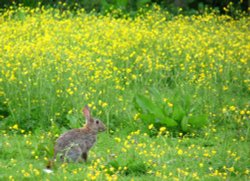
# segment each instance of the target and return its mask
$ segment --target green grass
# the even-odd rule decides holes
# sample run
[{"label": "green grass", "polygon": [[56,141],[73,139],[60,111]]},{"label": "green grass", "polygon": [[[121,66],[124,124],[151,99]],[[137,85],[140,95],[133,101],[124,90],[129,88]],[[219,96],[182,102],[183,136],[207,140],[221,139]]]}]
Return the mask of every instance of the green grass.
[{"label": "green grass", "polygon": [[182,180],[248,180],[250,160],[249,155],[249,133],[238,130],[227,128],[220,128],[217,130],[213,127],[207,128],[204,133],[197,135],[188,135],[177,137],[173,137],[167,134],[154,137],[150,137],[138,131],[133,132],[127,136],[118,131],[113,135],[106,133],[101,133],[98,137],[97,143],[90,152],[88,163],[72,163],[64,164],[57,162],[51,175],[43,172],[47,162],[47,158],[52,158],[53,143],[56,137],[51,133],[41,131],[29,134],[30,133],[19,134],[13,133],[3,134],[0,139],[1,146],[0,163],[0,180],[56,180],[64,178],[71,180],[91,180],[102,180],[119,178],[118,180]]}]

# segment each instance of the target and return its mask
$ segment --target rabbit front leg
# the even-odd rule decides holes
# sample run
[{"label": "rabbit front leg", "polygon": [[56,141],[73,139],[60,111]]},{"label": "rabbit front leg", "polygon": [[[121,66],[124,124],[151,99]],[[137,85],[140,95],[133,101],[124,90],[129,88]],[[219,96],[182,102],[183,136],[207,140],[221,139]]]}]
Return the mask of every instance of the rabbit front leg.
[{"label": "rabbit front leg", "polygon": [[81,156],[84,161],[87,162],[87,156],[88,156],[86,152],[83,152]]}]

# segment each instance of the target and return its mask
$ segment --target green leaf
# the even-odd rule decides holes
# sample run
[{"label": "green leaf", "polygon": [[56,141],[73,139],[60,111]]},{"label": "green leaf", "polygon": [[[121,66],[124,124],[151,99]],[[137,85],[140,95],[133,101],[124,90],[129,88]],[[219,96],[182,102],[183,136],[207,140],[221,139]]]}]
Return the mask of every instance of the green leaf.
[{"label": "green leaf", "polygon": [[79,125],[78,118],[73,115],[66,115],[66,119],[69,120],[69,125],[71,128],[75,128],[79,127]]},{"label": "green leaf", "polygon": [[162,95],[157,88],[153,87],[151,87],[150,89],[149,87],[149,92],[153,95],[155,99],[162,101]]},{"label": "green leaf", "polygon": [[152,1],[150,0],[138,0],[137,3],[137,7],[140,7]]},{"label": "green leaf", "polygon": [[185,116],[181,121],[181,127],[182,131],[187,132],[188,130],[188,118]]},{"label": "green leaf", "polygon": [[172,114],[173,110],[174,109],[170,108],[167,104],[166,107],[165,105],[163,110],[166,116],[167,114],[168,116]]},{"label": "green leaf", "polygon": [[142,109],[143,113],[150,113],[154,115],[156,115],[154,116],[160,119],[164,119],[165,116],[162,110],[149,99],[146,97],[142,95],[138,95],[135,97],[135,101],[138,106]]},{"label": "green leaf", "polygon": [[136,105],[137,106],[141,109],[143,113],[147,113],[149,108],[149,104],[151,104],[150,100],[144,96],[140,95],[136,95],[136,96],[134,100],[134,101]]},{"label": "green leaf", "polygon": [[183,108],[179,105],[175,105],[173,109],[173,119],[177,121],[181,121],[185,115],[185,112]]},{"label": "green leaf", "polygon": [[128,0],[117,0],[115,1],[116,7],[117,8],[126,8],[127,4],[128,4]]},{"label": "green leaf", "polygon": [[185,100],[184,105],[184,109],[188,112],[190,110],[191,104],[191,96],[187,94],[184,96],[184,102]]},{"label": "green leaf", "polygon": [[178,125],[176,121],[174,119],[167,117],[164,118],[164,119],[159,122],[163,124],[164,124],[168,127],[173,127]]},{"label": "green leaf", "polygon": [[155,116],[151,114],[143,114],[140,116],[143,121],[144,121],[148,124],[154,123],[155,121]]},{"label": "green leaf", "polygon": [[111,5],[105,0],[101,0],[101,7],[103,11],[104,9],[104,11],[109,9]]},{"label": "green leaf", "polygon": [[199,128],[205,125],[206,125],[208,120],[207,115],[194,115],[196,116],[192,116],[188,118],[188,121],[190,125],[196,128]]}]

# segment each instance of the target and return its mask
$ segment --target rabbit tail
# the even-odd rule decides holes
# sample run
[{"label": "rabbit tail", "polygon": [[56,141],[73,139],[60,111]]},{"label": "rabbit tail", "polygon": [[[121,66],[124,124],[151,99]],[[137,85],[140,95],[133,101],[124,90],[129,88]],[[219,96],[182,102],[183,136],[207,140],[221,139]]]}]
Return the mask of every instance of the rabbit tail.
[{"label": "rabbit tail", "polygon": [[46,168],[42,170],[44,171],[44,172],[49,174],[53,172],[52,168],[54,163],[54,160],[49,160],[47,166],[46,164]]},{"label": "rabbit tail", "polygon": [[49,160],[46,166],[46,169],[50,169],[51,170],[53,166],[54,162],[54,160]]},{"label": "rabbit tail", "polygon": [[45,169],[42,170],[47,173],[52,173],[53,172],[52,169],[53,166],[55,161],[55,157],[54,155],[53,159],[49,160],[47,164]]}]

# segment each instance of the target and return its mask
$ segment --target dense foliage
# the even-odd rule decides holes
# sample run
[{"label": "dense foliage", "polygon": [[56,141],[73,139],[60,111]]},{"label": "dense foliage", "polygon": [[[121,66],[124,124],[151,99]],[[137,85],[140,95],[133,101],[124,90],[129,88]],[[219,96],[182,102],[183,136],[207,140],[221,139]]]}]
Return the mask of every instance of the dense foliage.
[{"label": "dense foliage", "polygon": [[[227,16],[218,16],[214,13],[199,16],[185,17],[181,15],[173,18],[168,12],[162,12],[156,5],[154,10],[146,12],[133,19],[126,16],[117,19],[115,14],[103,15],[86,14],[83,9],[78,11],[76,16],[69,11],[62,12],[51,9],[32,9],[20,7],[16,10],[10,10],[2,14],[0,27],[1,35],[0,58],[1,72],[0,77],[1,123],[8,126],[16,124],[25,129],[33,129],[39,127],[45,128],[55,124],[61,127],[72,127],[76,125],[76,120],[81,120],[80,110],[84,104],[88,103],[101,118],[107,119],[112,129],[119,125],[127,125],[131,128],[138,126],[133,119],[137,120],[139,117],[133,102],[134,96],[138,93],[147,94],[151,97],[150,89],[155,88],[161,96],[158,101],[163,100],[170,108],[173,104],[185,110],[185,115],[209,115],[211,120],[221,122],[229,117],[231,122],[239,122],[238,118],[249,116],[245,115],[248,109],[249,83],[249,68],[248,64],[249,56],[249,17],[242,17],[238,22]],[[192,100],[188,109],[184,108],[182,104],[176,97],[182,97]],[[244,120],[240,125],[244,126]]]},{"label": "dense foliage", "polygon": [[86,0],[35,0],[37,1],[31,0],[11,0],[13,1],[6,0],[2,0],[0,3],[0,8],[7,8],[12,5],[17,5],[22,4],[26,6],[35,8],[41,5],[48,7],[59,8],[64,9],[66,8],[61,5],[65,5],[72,10],[76,9],[83,8],[88,12],[94,10],[98,12],[105,12],[111,9],[119,9],[124,12],[128,12],[133,13],[141,8],[145,8],[154,4],[160,5],[163,8],[174,13],[178,13],[180,8],[184,10],[187,14],[202,13],[207,8],[211,8],[216,9],[223,13],[235,15],[235,11],[243,11],[248,12],[249,2],[248,0],[223,0],[219,1],[209,0],[100,0],[90,0],[92,1]]}]

